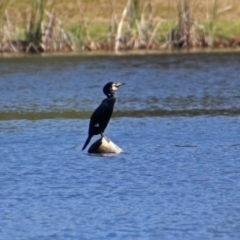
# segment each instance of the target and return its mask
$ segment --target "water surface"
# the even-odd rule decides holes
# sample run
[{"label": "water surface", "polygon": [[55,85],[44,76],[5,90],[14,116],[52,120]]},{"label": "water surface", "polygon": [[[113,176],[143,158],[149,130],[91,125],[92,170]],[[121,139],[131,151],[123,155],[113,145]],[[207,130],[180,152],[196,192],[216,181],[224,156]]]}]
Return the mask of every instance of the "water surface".
[{"label": "water surface", "polygon": [[[238,54],[179,54],[173,55],[73,57],[35,57],[0,59],[0,205],[0,239],[190,239],[240,239],[240,140],[239,136],[240,114],[240,102],[238,72],[240,59]],[[87,136],[87,131],[90,114],[98,105],[103,98],[102,86],[110,80],[123,82],[127,84],[118,90],[115,112],[105,134],[124,150],[123,154],[102,157],[90,155],[80,150]]]}]

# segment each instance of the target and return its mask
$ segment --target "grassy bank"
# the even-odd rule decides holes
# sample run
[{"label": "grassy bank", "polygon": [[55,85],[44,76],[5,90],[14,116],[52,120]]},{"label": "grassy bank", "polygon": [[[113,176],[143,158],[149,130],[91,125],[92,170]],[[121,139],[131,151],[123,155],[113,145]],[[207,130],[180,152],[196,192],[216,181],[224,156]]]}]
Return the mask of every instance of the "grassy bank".
[{"label": "grassy bank", "polygon": [[40,52],[90,50],[114,50],[116,51],[132,49],[161,49],[184,48],[199,48],[240,47],[240,7],[239,0],[205,0],[201,1],[189,0],[154,0],[150,1],[138,0],[71,0],[67,1],[59,0],[2,0],[0,4],[0,51],[27,52]]}]

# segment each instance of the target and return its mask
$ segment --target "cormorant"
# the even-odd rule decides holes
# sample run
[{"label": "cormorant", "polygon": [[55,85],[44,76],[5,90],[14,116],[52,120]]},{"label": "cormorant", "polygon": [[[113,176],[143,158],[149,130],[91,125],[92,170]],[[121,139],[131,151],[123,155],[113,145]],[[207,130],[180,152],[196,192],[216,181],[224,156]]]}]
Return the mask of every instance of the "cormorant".
[{"label": "cormorant", "polygon": [[93,136],[96,135],[101,134],[103,137],[103,133],[106,128],[111,117],[113,112],[114,106],[116,99],[114,96],[114,92],[122,85],[124,85],[124,83],[120,83],[110,82],[103,87],[103,93],[107,96],[93,113],[90,119],[88,135],[88,137],[82,149],[83,150],[84,150],[90,141]]}]

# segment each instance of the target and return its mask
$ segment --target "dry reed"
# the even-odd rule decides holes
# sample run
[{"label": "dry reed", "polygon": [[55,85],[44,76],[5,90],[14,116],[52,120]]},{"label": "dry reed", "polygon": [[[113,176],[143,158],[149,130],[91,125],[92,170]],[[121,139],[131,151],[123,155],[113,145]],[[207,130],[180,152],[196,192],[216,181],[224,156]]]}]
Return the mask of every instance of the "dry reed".
[{"label": "dry reed", "polygon": [[75,51],[77,47],[73,39],[72,35],[63,28],[61,20],[57,18],[54,10],[50,13],[45,10],[47,0],[32,0],[31,16],[30,18],[28,30],[25,33],[25,38],[22,40],[15,40],[14,36],[17,36],[19,30],[12,25],[7,13],[5,11],[5,20],[2,29],[2,37],[0,41],[0,52],[18,52],[35,53],[46,52],[69,51]]},{"label": "dry reed", "polygon": [[[10,16],[6,10],[9,0],[2,0],[0,3],[0,52],[31,52],[74,51],[77,49],[77,44],[79,44],[83,50],[114,50],[116,53],[122,50],[176,48],[193,48],[221,46],[217,42],[215,34],[218,16],[232,9],[232,5],[222,6],[220,9],[218,0],[208,0],[204,3],[199,0],[198,3],[188,0],[175,0],[175,2],[168,0],[165,11],[166,19],[159,15],[155,16],[155,11],[157,2],[152,0],[147,1],[139,0],[125,0],[126,5],[119,16],[119,5],[117,0],[110,0],[111,10],[109,17],[109,29],[105,36],[105,40],[101,42],[94,39],[90,27],[89,20],[86,15],[85,1],[75,0],[75,4],[78,8],[79,15],[77,25],[78,32],[74,35],[65,29],[67,23],[61,21],[53,7],[51,12],[46,10],[47,0],[32,0],[32,5],[30,9],[30,16],[28,20],[28,26],[25,31],[14,24]],[[205,6],[207,18],[205,24],[200,24],[195,13],[199,6]],[[240,46],[240,39],[235,39],[223,46],[229,46],[229,44],[235,47]],[[171,13],[176,5],[177,18]],[[100,31],[98,35],[103,34]],[[20,34],[23,37],[19,38]]]}]

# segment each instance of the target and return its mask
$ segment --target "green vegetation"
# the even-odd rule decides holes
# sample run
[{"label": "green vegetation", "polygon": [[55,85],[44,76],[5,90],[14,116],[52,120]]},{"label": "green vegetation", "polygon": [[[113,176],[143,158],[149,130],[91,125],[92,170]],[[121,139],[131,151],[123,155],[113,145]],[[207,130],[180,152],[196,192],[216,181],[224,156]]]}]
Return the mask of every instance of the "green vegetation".
[{"label": "green vegetation", "polygon": [[231,21],[233,22],[227,21],[217,21],[215,24],[215,37],[218,38],[227,38],[225,39],[231,38],[235,36],[239,36],[240,34],[240,21],[238,22]]},{"label": "green vegetation", "polygon": [[[203,1],[181,0],[154,0],[150,1],[138,0],[68,0],[70,1],[56,0],[1,0],[0,5],[0,51],[29,52],[54,51],[75,51],[76,49],[95,50],[113,50],[117,51],[122,50],[142,49],[185,48],[213,47],[224,46],[229,48],[234,41],[234,47],[240,46],[240,41],[238,37],[240,35],[239,0],[209,0]],[[222,40],[225,44],[219,44]]]},{"label": "green vegetation", "polygon": [[28,42],[32,42],[33,44],[38,45],[41,43],[42,37],[42,29],[41,29],[43,18],[44,12],[46,5],[47,0],[32,0],[31,15],[29,27],[28,33],[27,31],[26,35],[26,39]]},{"label": "green vegetation", "polygon": [[214,42],[214,38],[215,30],[214,28],[217,16],[217,10],[218,4],[218,0],[214,0],[214,4],[213,8],[212,17],[209,23],[209,33],[210,39],[209,43],[210,47],[213,47]]}]

